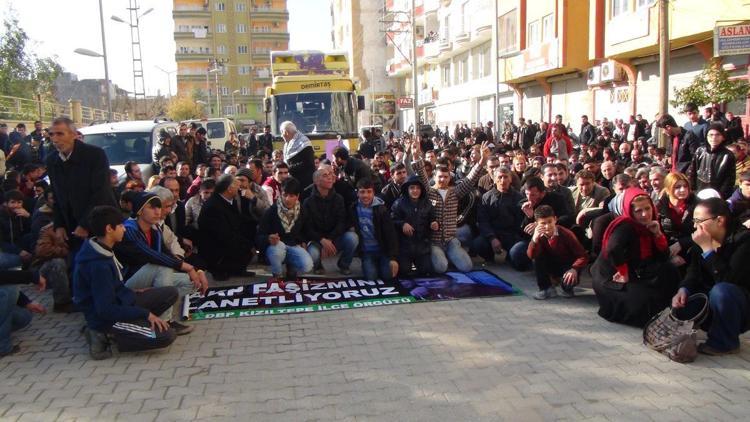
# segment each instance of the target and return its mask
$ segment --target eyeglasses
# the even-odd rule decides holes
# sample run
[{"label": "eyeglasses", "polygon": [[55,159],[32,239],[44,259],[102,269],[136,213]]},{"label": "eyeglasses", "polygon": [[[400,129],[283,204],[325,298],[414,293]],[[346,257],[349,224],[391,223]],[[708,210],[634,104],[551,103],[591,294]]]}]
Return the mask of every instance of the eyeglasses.
[{"label": "eyeglasses", "polygon": [[704,222],[716,219],[718,217],[712,217],[708,218],[700,219],[694,218],[693,223],[694,225],[698,225],[704,223]]}]

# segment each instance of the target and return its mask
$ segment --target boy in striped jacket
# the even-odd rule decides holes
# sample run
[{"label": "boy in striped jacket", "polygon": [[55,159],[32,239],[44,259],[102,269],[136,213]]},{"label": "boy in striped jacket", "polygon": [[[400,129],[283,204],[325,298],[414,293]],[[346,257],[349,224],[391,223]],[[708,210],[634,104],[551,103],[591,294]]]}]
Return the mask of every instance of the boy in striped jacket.
[{"label": "boy in striped jacket", "polygon": [[415,142],[412,146],[412,154],[414,161],[412,165],[415,173],[427,190],[428,198],[434,207],[439,229],[433,231],[431,235],[431,259],[435,273],[443,273],[447,271],[449,261],[454,264],[458,271],[467,272],[472,269],[472,262],[467,252],[462,248],[459,240],[456,236],[459,200],[472,192],[478,180],[484,172],[485,165],[491,153],[488,143],[484,142],[481,147],[480,161],[473,166],[466,177],[460,180],[455,186],[451,186],[451,173],[447,167],[439,165],[435,168],[434,176],[435,180],[435,187],[430,187],[421,152],[420,142]]}]

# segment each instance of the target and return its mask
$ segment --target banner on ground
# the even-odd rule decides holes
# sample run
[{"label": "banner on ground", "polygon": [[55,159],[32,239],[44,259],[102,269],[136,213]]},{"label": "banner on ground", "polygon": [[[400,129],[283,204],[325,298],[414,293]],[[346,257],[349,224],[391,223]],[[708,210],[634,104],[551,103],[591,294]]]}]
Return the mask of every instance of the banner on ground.
[{"label": "banner on ground", "polygon": [[432,301],[451,300],[465,298],[521,294],[519,290],[489,271],[479,270],[466,273],[451,272],[437,276],[395,280],[391,282],[380,280],[366,280],[353,278],[331,279],[318,278],[283,282],[266,282],[232,287],[210,288],[204,297],[198,293],[187,296],[183,308],[183,316],[188,319],[196,320],[325,311]]}]

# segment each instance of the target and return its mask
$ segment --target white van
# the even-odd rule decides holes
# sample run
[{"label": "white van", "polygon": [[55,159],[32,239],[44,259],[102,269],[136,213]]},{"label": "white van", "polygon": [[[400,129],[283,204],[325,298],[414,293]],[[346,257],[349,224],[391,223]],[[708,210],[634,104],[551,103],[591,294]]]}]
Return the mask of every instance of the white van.
[{"label": "white van", "polygon": [[235,124],[232,120],[225,118],[207,118],[209,119],[193,120],[189,120],[182,122],[189,125],[192,123],[196,123],[207,130],[207,142],[210,149],[224,150],[225,143],[228,141],[232,132],[238,134]]},{"label": "white van", "polygon": [[84,127],[79,130],[84,136],[84,142],[101,147],[107,156],[111,168],[116,169],[120,180],[125,178],[124,164],[131,160],[139,164],[145,182],[153,173],[152,159],[154,150],[159,148],[158,142],[163,131],[174,137],[178,132],[178,126],[177,122],[154,120],[152,121],[130,121],[106,123]]}]

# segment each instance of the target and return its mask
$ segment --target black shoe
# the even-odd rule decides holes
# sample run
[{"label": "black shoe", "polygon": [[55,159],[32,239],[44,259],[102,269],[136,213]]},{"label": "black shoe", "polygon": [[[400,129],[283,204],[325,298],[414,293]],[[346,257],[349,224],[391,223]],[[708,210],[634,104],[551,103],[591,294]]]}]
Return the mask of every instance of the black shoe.
[{"label": "black shoe", "polygon": [[89,353],[92,359],[97,360],[103,360],[111,357],[112,355],[108,339],[105,333],[85,328],[84,334],[86,341],[89,346]]},{"label": "black shoe", "polygon": [[176,335],[180,336],[182,335],[186,335],[192,332],[193,332],[194,328],[192,325],[188,325],[184,324],[174,321],[169,321],[169,324],[171,328],[175,330]]},{"label": "black shoe", "polygon": [[287,271],[286,278],[287,281],[293,281],[297,280],[298,277],[296,272],[294,271]]},{"label": "black shoe", "polygon": [[211,272],[212,275],[214,280],[217,281],[225,281],[229,279],[229,275],[228,273],[220,272]]},{"label": "black shoe", "polygon": [[716,349],[710,346],[706,342],[699,344],[697,350],[699,353],[711,356],[720,356],[739,353],[740,349],[739,347],[737,348],[724,351]]},{"label": "black shoe", "polygon": [[20,346],[18,345],[13,345],[10,351],[4,353],[0,353],[0,358],[3,357],[13,355],[19,352],[20,350]]},{"label": "black shoe", "polygon": [[69,303],[54,304],[53,308],[53,312],[58,313],[71,313],[76,312],[76,310],[75,305],[71,302],[67,302]]}]

